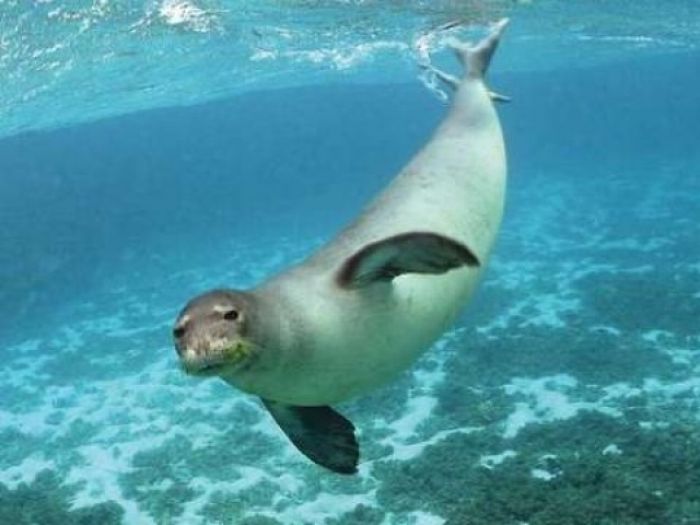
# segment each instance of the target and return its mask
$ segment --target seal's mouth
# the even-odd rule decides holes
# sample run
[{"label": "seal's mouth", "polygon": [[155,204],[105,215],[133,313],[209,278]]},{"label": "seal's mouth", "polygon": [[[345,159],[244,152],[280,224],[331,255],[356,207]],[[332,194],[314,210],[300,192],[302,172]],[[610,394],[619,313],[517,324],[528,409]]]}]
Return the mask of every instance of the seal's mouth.
[{"label": "seal's mouth", "polygon": [[236,341],[235,343],[224,346],[220,349],[209,349],[199,356],[195,351],[186,350],[181,361],[181,367],[187,374],[199,376],[206,376],[219,375],[224,372],[228,372],[233,371],[241,367],[253,354],[253,345],[243,341]]}]

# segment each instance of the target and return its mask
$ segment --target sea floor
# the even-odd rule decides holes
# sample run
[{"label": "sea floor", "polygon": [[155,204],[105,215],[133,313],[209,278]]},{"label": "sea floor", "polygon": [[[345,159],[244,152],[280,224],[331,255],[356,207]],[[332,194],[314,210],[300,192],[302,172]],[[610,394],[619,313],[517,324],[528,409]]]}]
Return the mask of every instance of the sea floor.
[{"label": "sea floor", "polygon": [[216,380],[195,380],[180,372],[170,340],[171,322],[185,297],[219,284],[248,285],[314,248],[322,239],[273,237],[245,245],[232,238],[210,265],[193,267],[183,252],[170,273],[141,270],[160,262],[138,259],[124,275],[109,275],[88,300],[66,301],[61,322],[47,334],[14,334],[16,342],[4,349],[0,389],[0,523],[81,524],[387,524],[441,525],[700,524],[700,231],[700,163],[670,163],[662,169],[636,174],[599,173],[592,177],[546,173],[516,173],[501,239],[480,293],[455,329],[445,335],[412,369],[384,389],[340,408],[359,428],[363,460],[357,477],[339,477],[316,467],[295,451],[256,401]]}]

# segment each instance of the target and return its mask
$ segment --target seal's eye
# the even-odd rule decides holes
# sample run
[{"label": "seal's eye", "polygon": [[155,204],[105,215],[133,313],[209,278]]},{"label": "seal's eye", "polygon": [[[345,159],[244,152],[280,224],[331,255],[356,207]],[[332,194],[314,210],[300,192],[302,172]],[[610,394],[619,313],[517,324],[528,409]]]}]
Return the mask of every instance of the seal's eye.
[{"label": "seal's eye", "polygon": [[223,318],[229,321],[235,321],[239,319],[239,313],[237,310],[233,309],[224,313]]},{"label": "seal's eye", "polygon": [[173,335],[176,339],[180,339],[185,334],[186,330],[185,326],[178,326],[173,329]]}]

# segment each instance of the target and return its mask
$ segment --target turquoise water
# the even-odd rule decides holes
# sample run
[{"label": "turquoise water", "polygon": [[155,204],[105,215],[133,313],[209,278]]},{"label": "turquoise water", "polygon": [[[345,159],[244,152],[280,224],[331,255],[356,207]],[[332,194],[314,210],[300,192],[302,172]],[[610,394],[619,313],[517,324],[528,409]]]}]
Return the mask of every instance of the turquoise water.
[{"label": "turquoise water", "polygon": [[[518,524],[700,524],[700,150],[700,38],[700,5],[696,2],[440,2],[306,1],[0,1],[0,356],[0,523],[35,524]],[[473,24],[452,34],[474,38],[486,23],[505,14],[513,20],[491,69],[490,85],[514,99],[499,109],[509,155],[509,196],[498,244],[479,292],[458,322],[413,368],[378,391],[339,407],[358,427],[362,451],[359,475],[339,477],[309,462],[290,445],[257,401],[216,380],[196,380],[181,373],[171,341],[172,320],[187,299],[214,286],[249,287],[309,253],[350,220],[424,142],[447,109],[418,73],[416,48],[431,28],[459,17]],[[437,63],[454,70],[441,33],[427,40]]]}]

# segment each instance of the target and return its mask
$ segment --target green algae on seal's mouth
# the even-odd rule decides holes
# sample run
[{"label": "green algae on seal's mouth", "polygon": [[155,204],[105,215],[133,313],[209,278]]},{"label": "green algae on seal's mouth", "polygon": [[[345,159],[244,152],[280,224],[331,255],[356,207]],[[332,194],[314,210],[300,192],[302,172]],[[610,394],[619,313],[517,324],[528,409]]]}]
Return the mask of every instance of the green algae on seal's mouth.
[{"label": "green algae on seal's mouth", "polygon": [[237,364],[250,355],[251,351],[250,345],[238,340],[235,344],[225,347],[221,354],[224,359],[221,364],[223,366]]},{"label": "green algae on seal's mouth", "polygon": [[242,341],[239,341],[228,346],[217,352],[215,356],[204,359],[198,363],[190,363],[183,361],[180,366],[187,374],[191,375],[206,376],[215,375],[227,367],[237,365],[251,355],[252,346]]}]

